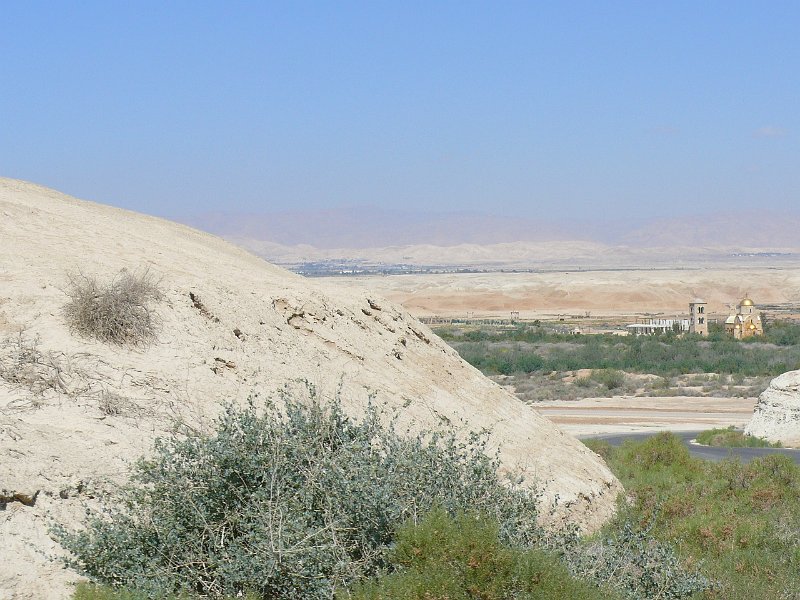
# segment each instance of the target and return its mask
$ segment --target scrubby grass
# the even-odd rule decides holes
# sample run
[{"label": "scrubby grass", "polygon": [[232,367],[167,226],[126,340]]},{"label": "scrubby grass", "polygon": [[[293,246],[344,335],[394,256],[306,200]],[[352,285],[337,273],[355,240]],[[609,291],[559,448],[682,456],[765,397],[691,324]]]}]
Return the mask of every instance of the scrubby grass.
[{"label": "scrubby grass", "polygon": [[66,321],[72,330],[82,336],[117,345],[141,346],[151,341],[155,336],[159,322],[153,304],[162,297],[158,283],[150,272],[146,270],[139,273],[123,270],[107,284],[102,284],[94,277],[83,275],[71,275],[66,292],[70,299],[63,310]]},{"label": "scrubby grass", "polygon": [[[72,598],[75,600],[151,600],[146,594],[128,589],[116,589],[111,587],[94,585],[94,584],[81,583],[77,586]],[[179,596],[171,595],[162,599],[165,600],[188,600],[189,596],[183,595]]]},{"label": "scrubby grass", "polygon": [[[71,600],[152,600],[152,596],[139,592],[128,589],[113,588],[109,586],[82,583],[77,586]],[[181,594],[179,595],[169,595],[158,599],[161,600],[193,600],[200,598],[196,596],[193,597],[187,594]],[[259,600],[258,597],[252,594],[246,594],[242,596],[238,596],[235,600]],[[234,597],[229,597],[224,600],[234,600]]]},{"label": "scrubby grass", "polygon": [[[148,600],[146,595],[137,593],[129,590],[121,590],[103,586],[98,586],[91,584],[82,583],[77,586],[72,598],[75,600]],[[164,600],[173,600],[171,598]]]},{"label": "scrubby grass", "polygon": [[754,460],[746,465],[732,459],[717,463],[692,458],[679,438],[670,434],[660,434],[641,443],[628,442],[616,449],[603,442],[587,441],[587,445],[602,455],[626,488],[631,503],[622,505],[620,514],[610,528],[620,530],[625,519],[651,526],[650,532],[654,537],[670,544],[676,549],[684,565],[701,565],[702,571],[717,581],[713,590],[705,592],[704,598],[732,600],[767,600],[800,598],[800,477],[800,469],[789,457],[774,455]]},{"label": "scrubby grass", "polygon": [[779,443],[772,443],[765,439],[754,436],[746,435],[732,426],[728,428],[717,428],[701,432],[696,439],[698,443],[710,446],[725,447],[742,447],[765,448],[779,448],[783,446]]},{"label": "scrubby grass", "polygon": [[395,599],[416,600],[442,599],[455,600],[494,600],[509,599],[526,600],[568,598],[576,600],[621,600],[622,596],[609,589],[602,589],[572,577],[563,563],[556,557],[540,550],[512,548],[500,542],[497,523],[478,515],[462,513],[453,518],[445,511],[436,508],[418,523],[408,522],[398,530],[396,543],[389,557],[393,569],[392,573],[355,586],[350,592],[339,594],[338,599],[369,600]]}]

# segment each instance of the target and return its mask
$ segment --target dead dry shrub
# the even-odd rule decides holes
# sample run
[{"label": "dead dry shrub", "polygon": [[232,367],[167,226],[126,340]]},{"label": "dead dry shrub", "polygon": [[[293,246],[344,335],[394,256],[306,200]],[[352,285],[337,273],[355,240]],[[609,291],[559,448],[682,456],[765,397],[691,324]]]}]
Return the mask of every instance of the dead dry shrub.
[{"label": "dead dry shrub", "polygon": [[8,338],[0,342],[0,378],[10,384],[28,389],[35,394],[42,394],[50,389],[60,393],[68,393],[68,382],[72,369],[69,357],[61,353],[47,352],[40,350],[38,338],[28,338],[21,333],[13,338]]},{"label": "dead dry shrub", "polygon": [[66,292],[70,299],[64,309],[65,319],[72,330],[82,336],[117,345],[141,346],[153,341],[160,323],[153,304],[163,298],[158,282],[148,269],[137,273],[123,269],[107,284],[101,284],[96,278],[82,274],[70,275]]},{"label": "dead dry shrub", "polygon": [[115,392],[103,389],[100,394],[98,402],[98,407],[102,414],[109,416],[120,416],[130,411],[133,406],[132,402],[124,396]]}]

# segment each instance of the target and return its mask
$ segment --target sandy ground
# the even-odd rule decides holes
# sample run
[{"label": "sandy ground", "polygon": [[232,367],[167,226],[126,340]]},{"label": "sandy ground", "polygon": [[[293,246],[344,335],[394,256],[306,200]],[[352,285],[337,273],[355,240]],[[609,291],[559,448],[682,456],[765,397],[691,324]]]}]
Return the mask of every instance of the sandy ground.
[{"label": "sandy ground", "polygon": [[535,404],[536,409],[566,432],[578,436],[612,433],[633,433],[664,430],[679,431],[699,430],[731,426],[744,427],[752,416],[756,398],[692,397],[675,396],[671,397],[628,397],[590,398],[574,401],[548,401]]}]

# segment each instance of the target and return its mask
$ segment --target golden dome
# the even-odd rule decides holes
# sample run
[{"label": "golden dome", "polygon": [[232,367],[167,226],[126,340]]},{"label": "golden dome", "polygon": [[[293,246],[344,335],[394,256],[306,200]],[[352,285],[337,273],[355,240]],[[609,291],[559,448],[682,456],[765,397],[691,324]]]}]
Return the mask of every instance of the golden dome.
[{"label": "golden dome", "polygon": [[742,306],[754,306],[754,304],[752,300],[748,298],[746,298],[742,300],[740,304]]}]

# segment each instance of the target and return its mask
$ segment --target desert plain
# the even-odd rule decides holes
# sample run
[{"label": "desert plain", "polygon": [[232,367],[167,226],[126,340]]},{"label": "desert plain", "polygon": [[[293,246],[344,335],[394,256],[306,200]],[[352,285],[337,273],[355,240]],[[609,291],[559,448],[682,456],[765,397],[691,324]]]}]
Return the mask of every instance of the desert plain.
[{"label": "desert plain", "polygon": [[[348,288],[359,287],[390,299],[431,324],[455,321],[510,320],[512,315],[524,323],[539,320],[586,334],[605,332],[625,334],[625,325],[649,319],[687,319],[689,302],[698,297],[707,301],[710,321],[723,322],[740,299],[751,296],[767,319],[800,319],[800,254],[784,249],[771,251],[731,249],[662,249],[632,254],[628,249],[598,248],[593,260],[585,251],[585,245],[575,244],[575,254],[582,264],[568,257],[567,245],[558,243],[549,255],[544,247],[538,248],[538,263],[517,260],[499,267],[497,260],[489,265],[473,252],[465,258],[475,272],[448,272],[390,275],[341,275],[325,278],[328,286]],[[727,426],[744,427],[752,416],[757,397],[641,396],[620,396],[536,402],[536,409],[567,432],[577,436],[666,430],[679,431],[708,429]],[[503,385],[502,377],[494,379]]]}]

